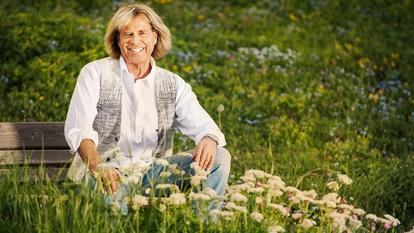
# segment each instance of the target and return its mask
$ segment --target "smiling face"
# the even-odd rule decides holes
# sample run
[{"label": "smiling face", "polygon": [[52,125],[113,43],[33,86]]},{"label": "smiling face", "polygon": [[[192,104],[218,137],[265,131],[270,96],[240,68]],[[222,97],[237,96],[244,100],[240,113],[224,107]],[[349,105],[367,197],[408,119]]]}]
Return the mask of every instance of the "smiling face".
[{"label": "smiling face", "polygon": [[157,42],[157,33],[153,29],[147,17],[143,14],[138,14],[135,18],[130,21],[127,25],[120,30],[118,43],[122,56],[127,64],[139,66],[144,65],[144,66],[150,63],[152,53]]}]

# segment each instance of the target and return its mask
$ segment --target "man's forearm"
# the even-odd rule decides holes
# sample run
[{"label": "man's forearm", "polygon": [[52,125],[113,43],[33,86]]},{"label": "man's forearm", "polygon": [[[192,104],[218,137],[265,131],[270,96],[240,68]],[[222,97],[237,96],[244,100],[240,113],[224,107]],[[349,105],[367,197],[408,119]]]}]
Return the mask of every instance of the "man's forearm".
[{"label": "man's forearm", "polygon": [[78,150],[79,153],[84,162],[88,164],[90,172],[95,170],[97,166],[101,161],[100,157],[96,149],[95,143],[92,140],[88,139],[84,139],[81,143]]}]

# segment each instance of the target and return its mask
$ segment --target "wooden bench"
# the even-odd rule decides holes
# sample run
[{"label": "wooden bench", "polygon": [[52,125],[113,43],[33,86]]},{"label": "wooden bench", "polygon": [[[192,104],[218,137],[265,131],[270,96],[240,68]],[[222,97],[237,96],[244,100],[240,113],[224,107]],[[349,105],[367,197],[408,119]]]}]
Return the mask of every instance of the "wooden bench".
[{"label": "wooden bench", "polygon": [[0,176],[10,173],[12,167],[27,167],[31,177],[35,179],[39,178],[39,168],[44,167],[45,174],[52,180],[62,180],[65,178],[67,169],[73,157],[65,140],[64,133],[64,122],[23,122],[19,123],[13,122],[0,122]]}]

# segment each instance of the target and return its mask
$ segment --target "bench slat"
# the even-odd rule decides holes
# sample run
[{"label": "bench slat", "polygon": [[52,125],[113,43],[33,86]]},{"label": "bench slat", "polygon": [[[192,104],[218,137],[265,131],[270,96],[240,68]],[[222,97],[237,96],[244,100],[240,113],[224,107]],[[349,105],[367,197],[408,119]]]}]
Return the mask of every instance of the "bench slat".
[{"label": "bench slat", "polygon": [[39,164],[51,165],[55,164],[62,165],[67,164],[71,162],[73,157],[69,150],[24,150],[26,151],[18,150],[0,150],[0,164],[5,165],[20,164],[24,164],[26,159],[26,163],[32,165],[41,165]]},{"label": "bench slat", "polygon": [[65,140],[64,133],[64,122],[0,122],[0,150],[8,150],[15,149],[19,150],[28,149],[40,149],[44,148],[51,149],[67,149],[69,148]]},{"label": "bench slat", "polygon": [[[51,180],[57,181],[61,181],[65,180],[68,168],[45,168],[45,174],[43,175],[47,175]],[[40,172],[39,167],[29,167],[31,168],[26,168],[27,176],[30,177],[30,181],[33,181],[38,180],[41,176]],[[13,171],[9,169],[0,169],[0,180],[4,179],[8,176],[6,175],[11,175]],[[18,177],[20,177],[20,178],[25,176],[25,171],[24,169],[20,169],[17,173]]]}]

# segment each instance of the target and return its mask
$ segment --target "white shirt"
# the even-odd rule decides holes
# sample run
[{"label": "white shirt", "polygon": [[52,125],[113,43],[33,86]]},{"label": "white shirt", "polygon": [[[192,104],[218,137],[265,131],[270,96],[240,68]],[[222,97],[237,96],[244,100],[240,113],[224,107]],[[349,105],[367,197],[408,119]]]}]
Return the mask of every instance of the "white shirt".
[{"label": "white shirt", "polygon": [[[154,86],[154,73],[158,68],[152,58],[151,63],[152,70],[146,77],[135,81],[133,75],[129,72],[124,60],[121,56],[119,60],[122,84],[121,130],[118,145],[122,152],[122,156],[109,162],[112,166],[123,168],[132,164],[147,168],[154,160],[152,155],[157,145],[158,136],[157,132],[158,124],[158,120]],[[96,62],[91,62],[83,67],[79,75],[70,104],[65,124],[65,136],[72,153],[77,151],[83,139],[91,139],[97,146],[99,142],[97,133],[92,127],[95,118],[97,114],[96,108],[99,98],[100,85],[99,78],[100,71]],[[215,135],[219,139],[218,146],[223,146],[226,144],[224,136],[212,119],[199,103],[196,96],[191,89],[190,85],[186,83],[181,77],[175,75],[177,89],[176,106],[176,116],[177,128],[184,134],[194,140],[196,144],[207,134]]]}]

